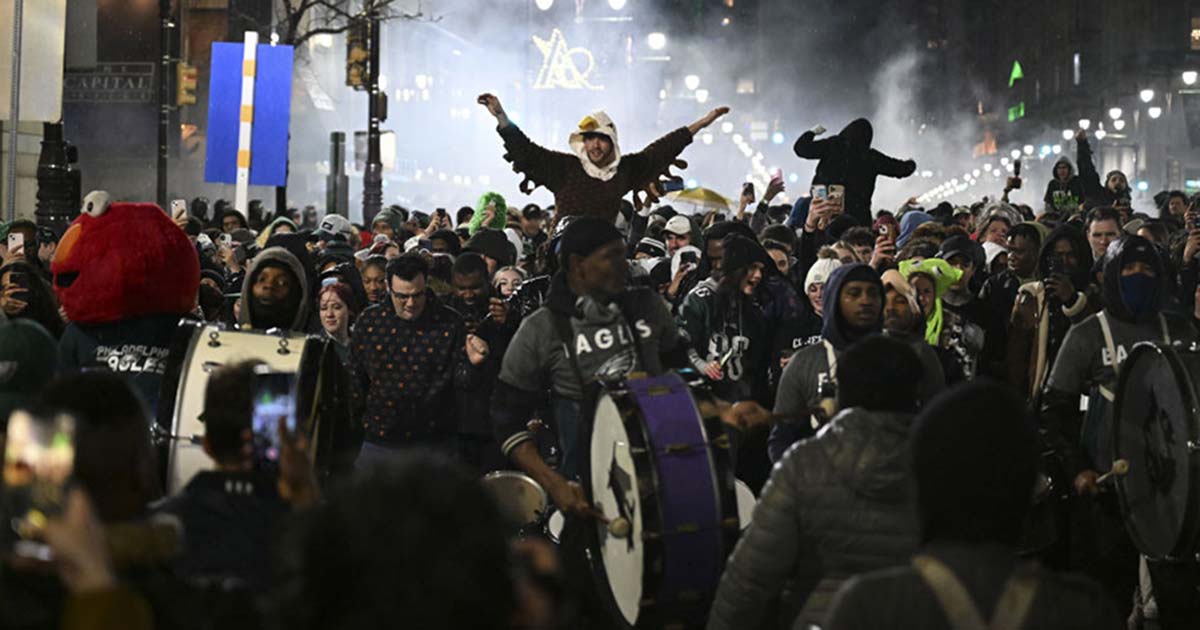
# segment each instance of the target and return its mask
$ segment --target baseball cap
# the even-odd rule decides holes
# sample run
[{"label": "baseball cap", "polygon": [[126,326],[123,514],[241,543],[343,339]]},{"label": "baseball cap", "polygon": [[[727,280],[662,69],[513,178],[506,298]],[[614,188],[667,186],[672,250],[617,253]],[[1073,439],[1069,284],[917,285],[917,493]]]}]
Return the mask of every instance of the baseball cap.
[{"label": "baseball cap", "polygon": [[336,214],[327,214],[320,222],[315,233],[318,237],[327,238],[339,235],[349,242],[354,228],[347,218],[341,216]]},{"label": "baseball cap", "polygon": [[522,217],[528,220],[533,220],[545,218],[546,214],[545,211],[535,204],[528,204],[522,209],[521,214]]},{"label": "baseball cap", "polygon": [[690,235],[692,231],[692,225],[690,221],[686,216],[680,215],[676,215],[667,221],[663,231],[682,236],[685,235]]}]

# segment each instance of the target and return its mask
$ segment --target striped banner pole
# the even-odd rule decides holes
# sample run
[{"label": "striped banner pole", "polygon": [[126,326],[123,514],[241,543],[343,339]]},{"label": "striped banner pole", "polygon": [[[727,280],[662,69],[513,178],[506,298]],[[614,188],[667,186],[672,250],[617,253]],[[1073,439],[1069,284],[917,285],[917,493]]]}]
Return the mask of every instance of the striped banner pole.
[{"label": "striped banner pole", "polygon": [[240,108],[235,199],[234,206],[244,217],[248,216],[248,189],[250,176],[251,154],[251,136],[253,121],[255,80],[258,39],[258,33],[254,31],[246,31],[244,37],[244,47],[242,69],[241,104]]}]

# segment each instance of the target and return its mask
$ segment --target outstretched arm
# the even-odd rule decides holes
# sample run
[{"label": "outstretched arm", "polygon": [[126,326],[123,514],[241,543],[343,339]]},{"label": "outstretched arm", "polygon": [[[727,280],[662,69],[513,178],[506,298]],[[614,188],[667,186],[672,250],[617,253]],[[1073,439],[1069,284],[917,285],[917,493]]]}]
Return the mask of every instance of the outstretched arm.
[{"label": "outstretched arm", "polygon": [[730,107],[722,106],[713,110],[687,127],[690,133],[694,135],[703,129],[709,126],[716,120],[730,111]]},{"label": "outstretched arm", "polygon": [[891,157],[876,150],[872,149],[871,154],[872,162],[877,173],[886,176],[896,178],[905,178],[910,176],[916,171],[916,163],[912,160],[901,160]]},{"label": "outstretched arm", "polygon": [[826,131],[824,127],[818,125],[812,129],[803,133],[797,140],[793,148],[796,155],[801,158],[810,159],[820,159],[824,157],[825,151],[829,143],[829,139],[821,140],[816,140],[817,136],[822,134]]},{"label": "outstretched arm", "polygon": [[1085,130],[1079,129],[1076,134],[1077,150],[1077,163],[1079,171],[1079,177],[1083,185],[1085,195],[1093,195],[1102,189],[1100,178],[1093,161],[1092,152]]},{"label": "outstretched arm", "polygon": [[511,123],[498,98],[491,94],[482,94],[477,99],[478,103],[485,106],[498,122],[497,130],[504,140],[506,152],[505,159],[513,164],[514,169],[527,177],[520,187],[522,191],[528,193],[538,186],[544,186],[553,192],[557,191],[565,176],[566,170],[571,163],[576,160],[575,156],[549,150],[531,141],[516,125]]}]

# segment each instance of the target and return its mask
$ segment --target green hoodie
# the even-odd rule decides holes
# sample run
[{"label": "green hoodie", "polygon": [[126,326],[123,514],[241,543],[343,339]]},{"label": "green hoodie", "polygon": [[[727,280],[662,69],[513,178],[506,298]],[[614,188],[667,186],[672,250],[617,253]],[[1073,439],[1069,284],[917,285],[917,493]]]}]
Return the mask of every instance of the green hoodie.
[{"label": "green hoodie", "polygon": [[900,273],[911,283],[911,276],[918,273],[927,275],[933,279],[935,296],[933,311],[926,316],[926,327],[925,340],[932,346],[937,346],[941,336],[943,321],[943,315],[942,296],[962,277],[962,272],[942,259],[930,258],[918,262],[911,260],[902,261],[899,266]]}]

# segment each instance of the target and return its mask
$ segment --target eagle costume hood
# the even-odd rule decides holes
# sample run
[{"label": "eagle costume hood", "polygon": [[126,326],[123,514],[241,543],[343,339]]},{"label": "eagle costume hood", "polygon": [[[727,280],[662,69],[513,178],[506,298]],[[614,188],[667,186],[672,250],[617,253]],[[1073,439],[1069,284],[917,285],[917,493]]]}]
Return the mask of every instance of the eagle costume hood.
[{"label": "eagle costume hood", "polygon": [[[586,173],[591,177],[604,181],[608,181],[616,175],[621,158],[621,151],[619,146],[616,126],[604,111],[596,111],[582,119],[577,130],[570,135],[569,144],[574,154],[579,158]],[[604,167],[596,166],[589,158],[584,147],[584,137],[588,134],[596,134],[605,136],[611,141],[613,148],[613,161]]]}]

